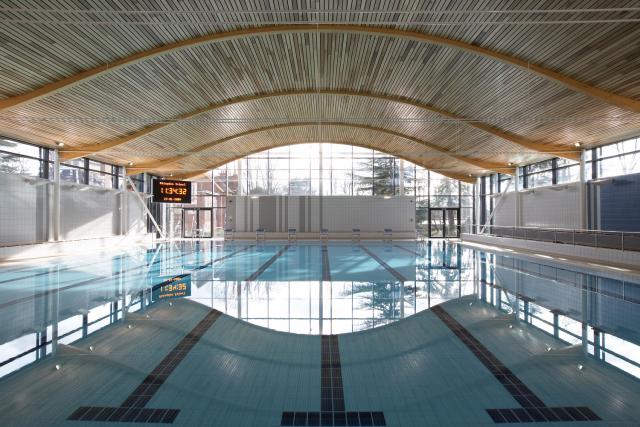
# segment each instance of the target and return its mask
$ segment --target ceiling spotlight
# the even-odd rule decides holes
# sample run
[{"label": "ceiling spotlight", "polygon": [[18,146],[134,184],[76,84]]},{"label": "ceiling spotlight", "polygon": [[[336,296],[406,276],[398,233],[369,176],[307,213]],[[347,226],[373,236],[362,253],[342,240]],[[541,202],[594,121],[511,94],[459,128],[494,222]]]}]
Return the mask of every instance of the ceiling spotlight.
[{"label": "ceiling spotlight", "polygon": [[472,174],[468,174],[469,178],[470,177],[474,176]]},{"label": "ceiling spotlight", "polygon": [[126,328],[131,329],[132,327],[132,325],[130,324],[126,326],[128,327]]},{"label": "ceiling spotlight", "polygon": [[65,144],[62,142],[58,142],[55,144],[59,147],[63,147]]},{"label": "ceiling spotlight", "polygon": [[60,370],[61,366],[62,365],[56,364],[55,367],[56,370]]},{"label": "ceiling spotlight", "polygon": [[512,166],[514,164],[512,162],[508,162],[508,166]]},{"label": "ceiling spotlight", "polygon": [[95,348],[91,345],[88,347],[89,351],[93,351],[94,349]]},{"label": "ceiling spotlight", "polygon": [[130,162],[129,161],[128,166],[133,166],[134,164],[134,162]]},{"label": "ceiling spotlight", "polygon": [[580,371],[584,370],[584,367],[581,363],[580,365],[579,363],[578,368]]},{"label": "ceiling spotlight", "polygon": [[580,147],[581,145],[581,143],[580,142],[576,142],[573,144],[577,147]]},{"label": "ceiling spotlight", "polygon": [[508,327],[510,328],[508,329],[513,329],[513,325],[510,324]]},{"label": "ceiling spotlight", "polygon": [[546,349],[547,352],[551,352],[552,351],[552,347],[551,346],[547,346]]},{"label": "ceiling spotlight", "polygon": [[173,173],[169,173],[171,174],[168,176],[173,177]]}]

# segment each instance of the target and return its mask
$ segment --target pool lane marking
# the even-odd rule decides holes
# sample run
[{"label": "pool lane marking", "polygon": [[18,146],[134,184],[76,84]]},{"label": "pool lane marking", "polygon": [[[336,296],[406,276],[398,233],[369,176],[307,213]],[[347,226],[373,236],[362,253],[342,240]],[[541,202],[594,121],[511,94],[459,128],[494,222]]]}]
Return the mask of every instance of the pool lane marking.
[{"label": "pool lane marking", "polygon": [[[32,295],[20,298],[0,304],[0,309],[21,303],[40,298],[50,293],[61,292],[78,287],[87,285],[93,282],[98,282],[112,279],[121,275],[137,269],[148,267],[147,265],[142,265],[133,267],[120,271],[115,272],[110,276],[103,276],[91,278],[56,289],[52,289]],[[199,266],[195,270],[203,269],[215,263],[226,259],[239,253],[254,247],[256,245],[251,245],[223,257],[217,259],[203,266]],[[185,256],[185,254],[181,254],[170,258],[167,260],[174,260]],[[162,259],[158,259],[149,265],[154,265],[159,263]],[[49,272],[50,274],[55,272]]]},{"label": "pool lane marking", "polygon": [[386,426],[386,421],[383,412],[379,411],[358,412],[345,410],[344,393],[338,335],[321,335],[321,412],[296,412],[286,411],[282,413],[280,426]]},{"label": "pool lane marking", "polygon": [[195,267],[194,271],[203,269],[211,266],[216,263],[223,261],[236,255],[239,253],[246,251],[256,246],[257,245],[250,245],[238,250],[233,252],[222,257],[215,259],[208,263],[201,266]]},{"label": "pool lane marking", "polygon": [[462,325],[440,306],[436,306],[430,309],[455,335],[491,373],[503,386],[507,391],[521,406],[520,408],[492,409],[485,410],[495,423],[553,422],[558,421],[598,421],[602,419],[588,407],[549,407],[489,350]]},{"label": "pool lane marking", "polygon": [[179,414],[180,409],[162,409],[144,408],[172,373],[222,314],[216,310],[211,310],[160,362],[143,381],[123,402],[119,407],[80,407],[69,416],[66,420],[80,421],[123,422],[158,423],[172,423]]},{"label": "pool lane marking", "polygon": [[325,281],[331,281],[331,275],[329,258],[328,253],[328,246],[325,241],[322,245],[321,249],[322,255],[322,280]]},{"label": "pool lane marking", "polygon": [[290,245],[287,244],[261,266],[255,272],[245,279],[245,281],[254,281],[281,256],[285,252],[289,249]]},{"label": "pool lane marking", "polygon": [[390,266],[383,260],[360,243],[358,246],[379,264],[383,267],[392,275],[401,282],[410,281],[399,272]]},{"label": "pool lane marking", "polygon": [[399,249],[421,258],[425,258],[425,255],[422,255],[417,252],[406,248],[399,245],[392,245],[395,247]]}]

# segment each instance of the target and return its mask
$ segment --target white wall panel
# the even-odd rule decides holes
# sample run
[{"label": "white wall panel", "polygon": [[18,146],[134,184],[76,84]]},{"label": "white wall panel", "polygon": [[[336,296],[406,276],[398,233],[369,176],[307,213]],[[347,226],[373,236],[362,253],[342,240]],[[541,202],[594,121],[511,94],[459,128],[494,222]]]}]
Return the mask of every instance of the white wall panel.
[{"label": "white wall panel", "polygon": [[385,227],[400,232],[415,232],[415,211],[414,198],[407,196],[385,198],[381,197],[361,196],[267,196],[256,198],[241,196],[229,197],[227,216],[228,226],[239,232],[254,232],[260,225],[268,231],[286,232],[287,228],[294,228],[302,232],[319,232],[321,227],[337,232],[349,232],[354,228],[360,228],[363,232],[370,231],[381,232]]},{"label": "white wall panel", "polygon": [[[10,245],[49,241],[51,223],[51,210],[53,183],[43,179],[0,173],[0,189],[3,201],[0,205],[0,244]],[[121,194],[115,190],[62,182],[60,191],[61,205],[61,239],[66,240],[85,239],[118,235],[120,231],[120,216]],[[135,195],[130,193],[128,204],[128,225],[130,233],[141,234],[147,232],[143,209]]]},{"label": "white wall panel", "polygon": [[5,173],[0,173],[0,189],[2,196],[2,201],[0,205],[0,244],[30,243],[48,240],[48,222],[49,186],[46,180]]},{"label": "white wall panel", "polygon": [[76,184],[61,183],[61,239],[70,240],[110,236],[119,233],[119,196],[115,191]]},{"label": "white wall panel", "polygon": [[571,184],[536,188],[531,191],[526,191],[507,193],[504,198],[495,215],[495,225],[506,226],[515,226],[516,197],[520,197],[521,212],[520,226],[563,228],[573,229],[580,228],[580,199],[579,190],[580,182]]}]

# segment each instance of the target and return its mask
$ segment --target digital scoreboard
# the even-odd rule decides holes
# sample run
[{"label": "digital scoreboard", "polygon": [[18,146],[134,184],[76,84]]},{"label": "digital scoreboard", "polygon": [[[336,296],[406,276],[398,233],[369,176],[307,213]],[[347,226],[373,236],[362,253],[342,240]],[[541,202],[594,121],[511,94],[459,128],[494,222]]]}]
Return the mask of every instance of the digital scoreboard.
[{"label": "digital scoreboard", "polygon": [[153,179],[153,202],[160,203],[178,203],[191,204],[191,182],[187,181],[169,180],[165,180]]}]

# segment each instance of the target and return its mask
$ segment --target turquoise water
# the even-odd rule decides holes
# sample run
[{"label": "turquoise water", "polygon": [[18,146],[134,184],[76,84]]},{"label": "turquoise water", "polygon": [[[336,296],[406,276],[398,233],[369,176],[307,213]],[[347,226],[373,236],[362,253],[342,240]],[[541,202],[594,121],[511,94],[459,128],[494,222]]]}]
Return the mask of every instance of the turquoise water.
[{"label": "turquoise water", "polygon": [[[445,241],[419,242],[308,243],[231,243],[194,241],[162,244],[150,249],[142,248],[116,254],[94,254],[87,257],[65,257],[32,264],[12,264],[0,267],[0,375],[5,375],[50,353],[56,344],[70,344],[122,319],[123,314],[140,311],[151,305],[177,298],[184,298],[260,326],[280,331],[303,334],[336,334],[360,331],[395,322],[447,301],[471,295],[490,304],[572,344],[584,344],[592,353],[606,355],[613,363],[639,376],[638,362],[640,285],[628,278],[602,275],[545,261],[514,257],[508,254],[483,252]],[[600,335],[595,336],[592,329],[584,334],[583,325],[597,328]],[[609,348],[599,345],[607,334]]]}]

